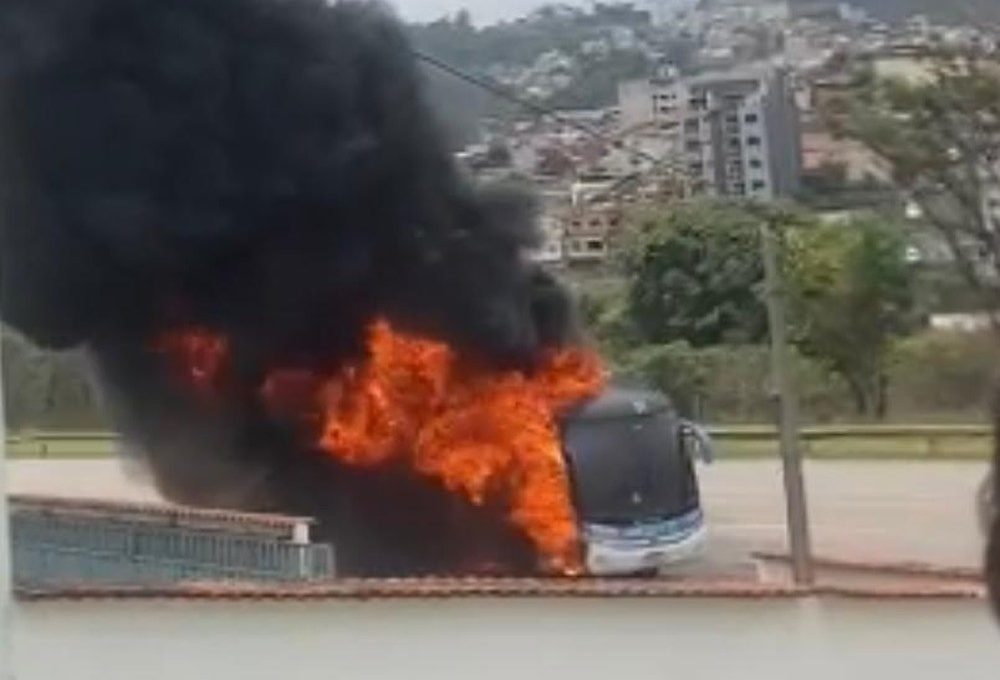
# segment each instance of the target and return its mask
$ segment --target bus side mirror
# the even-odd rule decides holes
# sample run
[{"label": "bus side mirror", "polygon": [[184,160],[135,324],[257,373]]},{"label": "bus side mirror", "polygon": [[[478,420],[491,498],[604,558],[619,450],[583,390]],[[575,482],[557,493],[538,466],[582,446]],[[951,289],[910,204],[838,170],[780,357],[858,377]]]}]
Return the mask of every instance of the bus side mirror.
[{"label": "bus side mirror", "polygon": [[699,458],[703,462],[707,464],[714,462],[715,456],[714,445],[711,437],[705,428],[689,420],[680,419],[679,424],[680,443],[683,449],[692,459]]}]

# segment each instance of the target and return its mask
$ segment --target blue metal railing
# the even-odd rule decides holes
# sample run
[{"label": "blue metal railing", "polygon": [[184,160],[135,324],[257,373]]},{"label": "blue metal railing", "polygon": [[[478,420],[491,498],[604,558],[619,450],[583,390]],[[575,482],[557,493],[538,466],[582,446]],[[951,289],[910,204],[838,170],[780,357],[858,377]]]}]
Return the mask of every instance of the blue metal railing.
[{"label": "blue metal railing", "polygon": [[115,518],[90,514],[74,515],[63,510],[55,514],[39,507],[19,507],[15,501],[11,509],[12,564],[15,583],[21,585],[64,583],[83,584],[145,584],[195,580],[268,581],[308,581],[332,577],[334,573],[333,546],[298,541],[269,532],[252,532],[234,523],[232,530],[200,527],[189,521],[181,523],[167,515],[155,522],[144,516]]}]

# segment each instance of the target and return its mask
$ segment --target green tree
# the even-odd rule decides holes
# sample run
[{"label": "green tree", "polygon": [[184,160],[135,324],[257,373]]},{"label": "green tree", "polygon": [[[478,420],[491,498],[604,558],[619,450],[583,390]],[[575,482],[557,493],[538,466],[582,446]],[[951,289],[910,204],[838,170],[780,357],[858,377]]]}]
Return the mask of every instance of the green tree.
[{"label": "green tree", "polygon": [[[782,232],[784,272],[792,327],[791,338],[800,353],[842,379],[849,389],[859,415],[881,416],[886,413],[890,350],[894,340],[915,325],[914,272],[907,259],[907,242],[899,228],[874,217],[857,218],[847,223],[822,224],[810,215],[782,209],[773,219]],[[759,240],[761,221],[771,211],[760,206],[712,201],[700,201],[661,209],[639,218],[626,254],[627,285],[625,325],[619,317],[597,317],[597,331],[632,340],[627,350],[608,342],[621,355],[642,346],[681,343],[697,348],[762,342],[767,334],[766,310],[762,299],[763,273]],[[642,366],[651,355],[640,353]]]},{"label": "green tree", "polygon": [[663,344],[684,340],[695,348],[727,342],[753,342],[761,340],[766,334],[766,313],[760,297],[763,269],[759,251],[759,221],[737,204],[708,201],[665,207],[639,219],[638,229],[626,255],[628,280],[628,313],[643,342]]},{"label": "green tree", "polygon": [[856,219],[846,224],[816,224],[790,230],[786,233],[785,270],[791,310],[793,341],[803,355],[817,360],[842,377],[851,391],[859,415],[884,417],[887,409],[889,356],[893,340],[910,329],[913,322],[914,299],[913,271],[906,257],[906,242],[898,228],[870,216]]},{"label": "green tree", "polygon": [[835,116],[845,133],[862,141],[890,165],[896,186],[920,207],[923,216],[948,245],[965,279],[980,292],[981,306],[1000,311],[1000,243],[996,228],[1000,212],[1000,89],[1000,62],[970,54],[941,54],[928,68],[927,77],[908,81],[875,78],[873,74],[862,72],[858,77],[852,105],[845,116]]},{"label": "green tree", "polygon": [[94,427],[106,426],[98,402],[88,380],[82,357],[74,352],[61,353],[41,350],[18,334],[4,331],[2,365],[4,384],[4,401],[6,422],[11,429]]},{"label": "green tree", "polygon": [[553,94],[547,103],[558,108],[596,108],[613,104],[617,101],[618,85],[621,81],[647,76],[651,71],[651,64],[643,52],[623,50],[600,56],[578,55],[577,60],[578,64],[571,83],[565,88]]}]

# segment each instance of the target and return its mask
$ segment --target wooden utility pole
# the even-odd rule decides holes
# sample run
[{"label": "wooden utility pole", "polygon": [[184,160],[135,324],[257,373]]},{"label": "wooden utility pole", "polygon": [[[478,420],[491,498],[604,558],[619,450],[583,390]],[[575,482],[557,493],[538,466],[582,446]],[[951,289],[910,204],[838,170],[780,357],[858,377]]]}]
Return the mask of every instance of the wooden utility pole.
[{"label": "wooden utility pole", "polygon": [[775,214],[765,209],[762,215],[761,233],[762,253],[765,269],[766,298],[770,328],[773,389],[777,392],[780,436],[780,453],[783,467],[788,537],[792,561],[793,578],[797,585],[811,585],[814,581],[809,528],[799,437],[798,402],[792,377],[788,349],[784,291],[778,259],[778,248],[774,231]]}]

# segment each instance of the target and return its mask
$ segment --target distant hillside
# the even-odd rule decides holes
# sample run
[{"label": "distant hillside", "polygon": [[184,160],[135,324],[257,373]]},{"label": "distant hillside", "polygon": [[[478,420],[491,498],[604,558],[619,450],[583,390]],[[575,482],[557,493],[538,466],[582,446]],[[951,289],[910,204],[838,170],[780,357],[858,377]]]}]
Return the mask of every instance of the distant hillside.
[{"label": "distant hillside", "polygon": [[[650,75],[656,66],[649,57],[649,50],[654,49],[660,58],[682,68],[688,63],[697,45],[690,39],[664,38],[653,31],[649,14],[628,4],[597,4],[587,10],[561,6],[544,7],[516,21],[478,28],[472,24],[467,12],[430,23],[409,25],[409,32],[415,46],[423,52],[478,77],[494,81],[497,73],[515,75],[529,73],[541,57],[556,52],[568,61],[560,69],[569,81],[551,87],[546,95],[527,95],[525,81],[508,87],[517,94],[533,98],[537,103],[558,108],[596,108],[612,104],[616,101],[618,81]],[[478,120],[485,116],[505,117],[512,112],[523,114],[523,109],[492,96],[449,75],[427,68],[426,73],[431,99],[451,136],[450,142],[458,148],[478,136]],[[616,43],[612,36],[626,32],[626,40]]]},{"label": "distant hillside", "polygon": [[[982,25],[984,23],[1000,23],[1000,2],[996,0],[848,0],[849,4],[865,9],[873,16],[889,22],[898,22],[916,14],[924,14],[934,20],[956,24]],[[791,0],[791,4],[837,4],[842,0]]]}]

